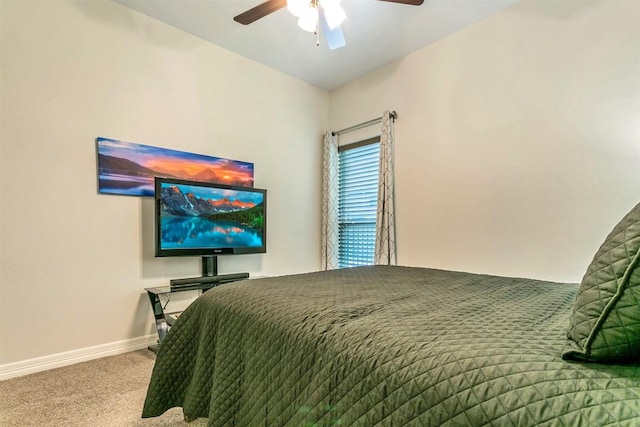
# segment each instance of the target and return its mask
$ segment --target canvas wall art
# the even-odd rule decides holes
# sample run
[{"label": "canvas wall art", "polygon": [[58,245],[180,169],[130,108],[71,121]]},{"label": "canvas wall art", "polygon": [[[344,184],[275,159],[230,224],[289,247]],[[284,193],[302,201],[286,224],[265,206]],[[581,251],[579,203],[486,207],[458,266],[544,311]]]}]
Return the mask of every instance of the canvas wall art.
[{"label": "canvas wall art", "polygon": [[250,187],[254,186],[254,168],[253,163],[203,155],[98,137],[97,142],[98,177],[98,188],[100,193],[116,194],[138,196],[154,196],[154,177],[177,178],[188,180]]}]

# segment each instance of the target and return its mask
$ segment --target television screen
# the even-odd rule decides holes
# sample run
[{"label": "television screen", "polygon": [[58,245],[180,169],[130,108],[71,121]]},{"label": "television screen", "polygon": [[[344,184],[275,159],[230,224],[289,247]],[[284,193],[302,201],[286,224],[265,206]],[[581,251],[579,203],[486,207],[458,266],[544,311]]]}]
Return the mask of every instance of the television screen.
[{"label": "television screen", "polygon": [[266,189],[251,188],[155,177],[156,256],[182,256],[262,253],[266,252]]}]

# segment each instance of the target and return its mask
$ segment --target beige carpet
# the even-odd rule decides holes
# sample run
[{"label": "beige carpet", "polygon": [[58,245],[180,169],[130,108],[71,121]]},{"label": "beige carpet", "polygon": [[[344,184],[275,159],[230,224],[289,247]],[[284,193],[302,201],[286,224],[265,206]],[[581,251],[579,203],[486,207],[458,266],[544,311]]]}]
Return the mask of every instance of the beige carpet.
[{"label": "beige carpet", "polygon": [[150,350],[140,350],[133,352],[100,359],[29,375],[0,382],[0,427],[11,427],[57,426],[66,427],[186,426],[193,427],[206,427],[206,419],[199,419],[189,423],[184,422],[181,408],[175,408],[156,418],[144,419],[140,417],[148,383],[156,356]]}]

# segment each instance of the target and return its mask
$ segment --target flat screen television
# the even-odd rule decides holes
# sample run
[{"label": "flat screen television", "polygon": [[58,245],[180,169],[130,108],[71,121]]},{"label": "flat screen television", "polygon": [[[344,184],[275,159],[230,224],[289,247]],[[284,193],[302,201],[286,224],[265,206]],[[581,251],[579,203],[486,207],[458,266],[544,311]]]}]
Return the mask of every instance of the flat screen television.
[{"label": "flat screen television", "polygon": [[[266,253],[266,190],[262,189],[156,177],[155,182],[155,257],[182,256],[203,256],[203,276],[211,276],[217,274],[217,255]],[[213,258],[216,264],[212,273],[205,263]]]}]

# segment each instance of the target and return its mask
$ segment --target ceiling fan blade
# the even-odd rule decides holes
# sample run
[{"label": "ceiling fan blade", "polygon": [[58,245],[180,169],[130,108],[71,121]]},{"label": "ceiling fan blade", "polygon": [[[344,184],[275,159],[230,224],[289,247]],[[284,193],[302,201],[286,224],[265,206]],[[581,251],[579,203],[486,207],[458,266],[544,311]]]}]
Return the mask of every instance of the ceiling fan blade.
[{"label": "ceiling fan blade", "polygon": [[320,8],[320,21],[327,45],[331,50],[337,49],[345,46],[346,42],[345,37],[339,25],[332,30],[330,29],[326,19],[322,8]]},{"label": "ceiling fan blade", "polygon": [[247,25],[252,23],[259,19],[264,17],[286,6],[287,2],[286,0],[268,0],[234,17],[233,19],[240,24]]},{"label": "ceiling fan blade", "polygon": [[424,2],[424,0],[377,0],[380,1],[391,2],[395,3],[399,3],[408,5],[419,6],[423,4]]}]

